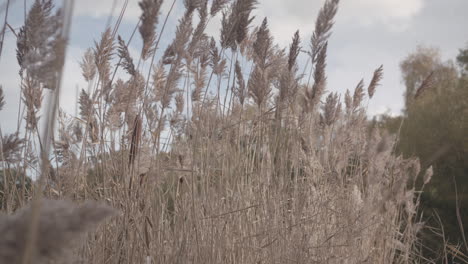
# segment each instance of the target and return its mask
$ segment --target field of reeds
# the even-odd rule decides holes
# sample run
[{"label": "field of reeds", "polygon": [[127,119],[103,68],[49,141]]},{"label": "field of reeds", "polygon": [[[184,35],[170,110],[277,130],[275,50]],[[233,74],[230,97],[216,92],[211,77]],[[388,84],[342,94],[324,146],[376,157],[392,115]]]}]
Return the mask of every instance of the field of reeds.
[{"label": "field of reeds", "polygon": [[[384,67],[376,68],[372,79],[361,81],[343,95],[327,91],[327,46],[340,0],[327,0],[317,16],[311,39],[302,39],[299,32],[291,36],[291,44],[286,49],[276,45],[270,33],[267,19],[257,26],[251,21],[257,0],[184,0],[185,11],[179,19],[171,44],[166,47],[160,46],[161,36],[167,36],[166,21],[173,11],[161,14],[162,0],[140,0],[141,16],[132,36],[119,36],[119,19],[82,55],[82,76],[89,84],[80,91],[78,117],[60,110],[58,105],[73,6],[71,1],[57,9],[52,0],[36,0],[28,12],[26,22],[17,34],[17,57],[21,70],[22,121],[17,133],[1,136],[1,170],[0,263],[418,263],[423,261],[417,235],[423,226],[416,215],[420,192],[413,187],[418,175],[423,175],[425,184],[430,180],[431,170],[421,173],[418,159],[406,160],[393,154],[398,139],[368,121],[366,103],[379,91]],[[204,32],[211,18],[222,12],[219,42]],[[137,38],[142,38],[139,57],[131,57],[128,46]],[[116,78],[116,72],[126,72],[127,79]],[[46,89],[49,96],[47,105],[42,99]],[[308,62],[304,65],[297,61],[302,56]],[[0,106],[16,102],[1,101]]]}]

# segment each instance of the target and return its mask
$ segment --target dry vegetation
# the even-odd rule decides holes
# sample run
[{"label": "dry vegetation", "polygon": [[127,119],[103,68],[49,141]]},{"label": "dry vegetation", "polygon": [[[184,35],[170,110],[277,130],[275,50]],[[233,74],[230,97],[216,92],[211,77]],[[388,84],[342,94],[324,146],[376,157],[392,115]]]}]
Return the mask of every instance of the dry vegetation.
[{"label": "dry vegetation", "polygon": [[[117,35],[121,16],[83,56],[82,73],[89,86],[82,90],[79,99],[79,116],[72,116],[57,109],[71,8],[66,6],[58,13],[50,0],[37,0],[29,11],[25,25],[18,34],[17,55],[20,66],[22,103],[26,110],[17,127],[24,127],[23,133],[3,136],[0,153],[3,166],[1,198],[2,209],[8,214],[31,202],[32,206],[13,215],[0,217],[0,236],[0,263],[47,263],[51,258],[63,257],[62,251],[80,237],[75,236],[112,213],[109,208],[90,204],[80,207],[47,199],[66,199],[80,203],[86,200],[103,201],[120,212],[87,237],[72,255],[66,254],[65,263],[178,263],[408,263],[421,262],[417,233],[424,225],[415,219],[419,193],[412,186],[420,172],[418,159],[405,160],[392,154],[396,139],[368,123],[366,117],[366,99],[373,96],[383,75],[383,67],[378,68],[367,86],[361,81],[343,96],[328,92],[326,70],[327,47],[339,1],[328,0],[319,12],[311,40],[303,44],[298,31],[294,34],[289,48],[283,49],[274,44],[266,19],[258,27],[251,23],[257,0],[184,0],[185,12],[179,20],[172,43],[159,54],[161,36],[167,36],[160,8],[163,0],[142,0],[140,21],[136,27],[143,41],[139,58],[131,58],[128,47],[133,37]],[[219,43],[204,32],[209,21],[222,11]],[[41,99],[45,89],[52,90],[51,103],[45,106]],[[44,131],[39,131],[39,110],[43,112]],[[299,67],[298,56],[307,56],[307,65]],[[119,80],[115,73],[123,71],[128,78]],[[39,174],[32,183],[26,174]],[[423,181],[430,181],[429,170]]]}]

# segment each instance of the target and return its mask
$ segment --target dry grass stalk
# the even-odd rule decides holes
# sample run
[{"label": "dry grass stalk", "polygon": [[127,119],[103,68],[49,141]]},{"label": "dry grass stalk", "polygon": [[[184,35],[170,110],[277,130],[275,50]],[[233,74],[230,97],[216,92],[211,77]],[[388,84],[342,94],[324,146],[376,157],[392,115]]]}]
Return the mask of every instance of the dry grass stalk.
[{"label": "dry grass stalk", "polygon": [[142,121],[139,114],[135,117],[134,124],[132,130],[130,145],[129,160],[128,166],[130,167],[133,166],[141,143],[142,131]]},{"label": "dry grass stalk", "polygon": [[[303,80],[300,71],[301,42],[299,32],[295,33],[288,51],[275,45],[266,20],[254,30],[249,30],[256,0],[214,0],[210,9],[206,0],[187,0],[173,39],[161,57],[154,52],[157,18],[162,1],[140,1],[143,12],[139,26],[143,41],[141,60],[153,54],[159,63],[150,66],[150,76],[144,76],[129,54],[130,45],[118,37],[118,45],[114,45],[114,33],[107,29],[92,51],[85,52],[82,64],[83,77],[92,88],[94,78],[98,79],[94,91],[82,92],[80,98],[80,118],[67,120],[68,116],[60,115],[58,134],[51,163],[58,175],[42,185],[33,183],[33,191],[46,197],[105,200],[125,213],[85,240],[86,244],[77,251],[85,263],[281,263],[292,261],[299,263],[412,263],[418,261],[417,234],[422,225],[415,218],[419,199],[406,183],[415,180],[419,166],[418,160],[405,160],[392,154],[394,139],[378,128],[370,130],[362,105],[365,92],[363,80],[358,84],[353,94],[347,91],[344,100],[346,114],[342,114],[341,100],[337,93],[330,93],[322,103],[326,88],[327,46],[338,5],[338,0],[327,0],[318,16],[309,52],[313,82]],[[40,260],[44,251],[49,256],[63,253],[60,241],[71,242],[69,229],[80,231],[87,220],[78,221],[74,217],[80,210],[68,203],[45,201],[38,215],[39,237],[50,219],[55,219],[59,233],[50,232],[47,237],[59,236],[42,251],[37,251],[36,240],[31,240],[32,252]],[[29,107],[28,128],[36,127],[43,85],[25,70],[22,97]],[[219,44],[204,31],[211,17],[224,10]],[[23,219],[29,208],[15,216],[1,217],[0,228],[18,222],[6,232],[15,232],[26,223]],[[128,76],[111,82],[111,69],[116,67],[112,55],[117,54]],[[9,209],[17,207],[13,197],[19,197],[18,204],[25,203],[27,195],[17,196],[18,187],[5,189]],[[383,76],[381,67],[376,70],[367,90],[370,99]],[[29,159],[10,159],[12,166],[29,169]],[[222,104],[220,97],[233,95],[233,101]],[[193,28],[193,15],[198,12],[200,22]],[[0,247],[0,256],[12,248]],[[228,83],[226,93],[219,88],[223,83]],[[84,119],[87,127],[83,133],[80,122]],[[50,212],[58,212],[51,218],[44,218]],[[13,136],[11,146],[20,144]],[[146,90],[149,77],[152,81],[150,89]],[[6,144],[3,149],[17,149]],[[21,144],[32,145],[29,140]],[[128,178],[133,184],[128,188]]]}]

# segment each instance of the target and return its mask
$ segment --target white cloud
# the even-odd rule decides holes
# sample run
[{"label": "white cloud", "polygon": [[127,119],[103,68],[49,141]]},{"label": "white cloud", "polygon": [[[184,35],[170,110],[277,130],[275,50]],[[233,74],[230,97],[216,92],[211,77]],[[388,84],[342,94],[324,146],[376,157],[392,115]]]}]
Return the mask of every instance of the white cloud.
[{"label": "white cloud", "polygon": [[87,88],[87,84],[82,76],[82,72],[80,64],[84,50],[74,46],[68,47],[63,73],[61,93],[60,100],[60,107],[68,113],[73,114],[75,113],[76,101],[76,90],[78,87],[79,91]]},{"label": "white cloud", "polygon": [[[424,0],[341,0],[336,22],[343,23],[351,23],[360,26],[370,26],[374,25],[383,26],[393,31],[401,31],[407,28],[410,23],[412,18],[420,12],[424,6]],[[304,37],[311,34],[314,28],[315,19],[317,14],[325,0],[316,1],[304,0],[260,0],[258,7],[254,14],[257,18],[253,25],[258,25],[265,16],[269,19],[270,28],[278,43],[282,45],[287,45],[295,31],[299,29]],[[126,0],[81,0],[76,2],[75,7],[75,15],[96,17],[97,18],[106,18],[112,13],[115,18],[118,15],[125,1]],[[133,22],[137,21],[141,13],[137,0],[129,0],[125,15],[124,20]],[[168,0],[164,1],[161,13],[166,14],[173,2]],[[217,19],[212,20],[212,26],[209,26],[208,31],[217,34],[218,27],[214,30],[214,25],[219,26]],[[176,0],[175,13],[180,13],[182,9],[182,0]],[[115,2],[114,11],[112,8]]]},{"label": "white cloud", "polygon": [[[81,16],[88,16],[96,18],[108,18],[112,13],[113,17],[118,17],[119,14],[124,5],[125,0],[79,0],[75,2],[74,11],[74,15]],[[126,9],[123,19],[132,22],[137,22],[141,14],[141,10],[138,4],[141,1],[133,0],[129,0]],[[173,1],[164,1],[161,10],[161,14],[164,15],[169,11]],[[178,9],[180,5],[180,1],[176,0],[175,8],[173,9]]]},{"label": "white cloud", "polygon": [[0,124],[3,133],[10,133],[16,130],[18,107],[20,96],[19,67],[16,58],[16,54],[15,50],[16,46],[16,40],[12,34],[8,34],[5,36],[5,40],[0,63],[0,85],[2,85],[5,95],[6,106],[0,112]]},{"label": "white cloud", "polygon": [[[412,18],[420,12],[424,6],[424,0],[341,0],[339,10],[336,19],[338,23],[351,23],[360,26],[370,26],[374,25],[383,26],[393,31],[400,31],[406,29],[410,23]],[[262,0],[256,13],[262,20],[265,16],[269,19],[271,30],[278,41],[282,44],[289,43],[291,37],[298,28],[302,33],[301,35],[310,35],[313,31],[316,17],[320,9],[325,1],[295,0]]]},{"label": "white cloud", "polygon": [[424,0],[353,0],[351,1],[342,1],[341,9],[343,20],[351,23],[354,21],[359,23],[364,26],[370,26],[376,23],[381,24],[394,31],[400,31],[406,29],[410,24],[412,18],[418,14],[424,8]]},{"label": "white cloud", "polygon": [[[123,0],[98,0],[100,1],[92,0],[81,0],[75,2],[74,10],[74,14],[80,16],[88,16],[96,18],[108,17],[111,13],[115,16],[118,16],[121,8],[122,8],[125,1]],[[139,6],[137,1],[129,1],[124,18],[131,20],[138,20],[140,12]],[[112,7],[113,7],[114,5],[114,11]]]},{"label": "white cloud", "polygon": [[388,18],[393,19],[407,18],[411,17],[415,15],[423,8],[424,2],[423,0],[355,0],[350,1],[342,1],[342,8],[347,11],[349,11],[352,15],[362,17],[367,17],[376,20]]},{"label": "white cloud", "polygon": [[368,112],[369,116],[374,116],[385,115],[393,117],[396,117],[400,115],[401,113],[398,111],[396,111],[387,106],[386,106],[381,105],[374,108],[369,108]]}]

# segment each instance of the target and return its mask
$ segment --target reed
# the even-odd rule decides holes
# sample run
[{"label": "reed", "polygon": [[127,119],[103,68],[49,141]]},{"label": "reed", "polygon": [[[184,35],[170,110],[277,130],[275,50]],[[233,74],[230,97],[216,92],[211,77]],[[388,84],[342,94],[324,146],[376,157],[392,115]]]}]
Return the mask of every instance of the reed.
[{"label": "reed", "polygon": [[[161,0],[140,0],[142,14],[137,25],[142,41],[139,57],[136,61],[128,51],[132,42],[117,34],[119,22],[105,30],[99,40],[85,52],[81,63],[82,75],[88,86],[79,96],[79,117],[60,111],[58,128],[48,134],[54,141],[52,152],[39,163],[30,158],[42,138],[36,133],[44,88],[58,94],[59,87],[52,81],[64,65],[47,59],[60,54],[63,39],[56,37],[64,16],[54,15],[52,1],[36,0],[18,37],[18,61],[21,67],[22,98],[26,106],[26,134],[2,135],[2,171],[1,206],[8,214],[0,217],[0,263],[20,263],[28,242],[31,263],[51,263],[59,258],[69,263],[162,263],[412,263],[421,262],[417,235],[423,226],[415,216],[419,201],[418,191],[409,187],[420,173],[418,159],[405,160],[393,154],[395,138],[368,122],[363,103],[366,96],[364,80],[344,95],[343,103],[340,94],[327,92],[327,65],[328,43],[339,4],[339,0],[327,0],[318,15],[309,47],[303,47],[299,32],[294,32],[288,50],[275,45],[266,17],[258,27],[252,27],[257,0],[184,0],[185,11],[178,21],[173,40],[160,56],[156,51],[165,26],[158,28]],[[42,185],[37,182],[10,185],[42,165],[47,164],[50,173]],[[222,15],[219,43],[204,30],[220,11]],[[383,76],[382,65],[375,72],[367,87],[367,96],[372,99]],[[26,220],[34,207],[24,205],[40,196],[36,226]],[[82,234],[111,215],[115,215],[91,235]],[[307,56],[310,67],[298,64],[299,56]],[[30,242],[23,238],[34,229],[36,234]],[[127,72],[126,79],[114,77],[118,71]],[[432,176],[429,170],[423,180],[426,185]],[[147,75],[143,74],[148,62],[151,66]],[[0,88],[0,110],[4,103]],[[103,206],[87,200],[106,202]]]}]

